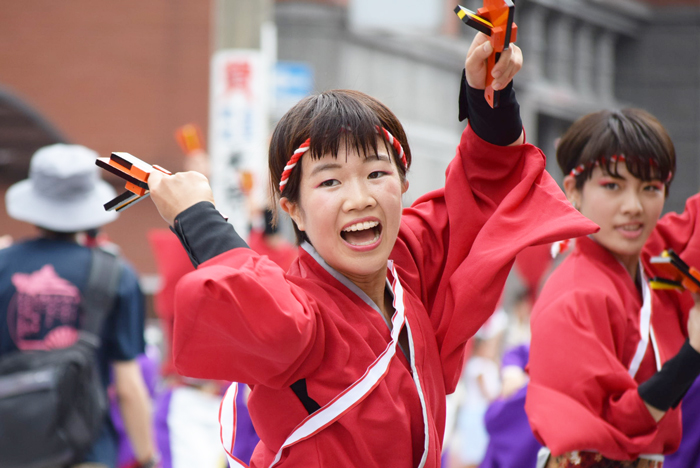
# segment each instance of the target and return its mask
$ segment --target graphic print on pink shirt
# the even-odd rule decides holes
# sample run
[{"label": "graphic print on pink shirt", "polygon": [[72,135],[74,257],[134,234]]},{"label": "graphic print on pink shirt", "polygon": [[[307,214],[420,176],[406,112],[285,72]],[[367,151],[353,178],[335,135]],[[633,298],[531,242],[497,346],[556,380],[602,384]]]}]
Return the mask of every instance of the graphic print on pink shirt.
[{"label": "graphic print on pink shirt", "polygon": [[49,264],[30,274],[17,273],[12,276],[12,283],[17,290],[10,303],[7,319],[10,332],[15,343],[20,350],[52,349],[70,346],[77,340],[80,293],[77,287],[57,274],[53,266]]}]

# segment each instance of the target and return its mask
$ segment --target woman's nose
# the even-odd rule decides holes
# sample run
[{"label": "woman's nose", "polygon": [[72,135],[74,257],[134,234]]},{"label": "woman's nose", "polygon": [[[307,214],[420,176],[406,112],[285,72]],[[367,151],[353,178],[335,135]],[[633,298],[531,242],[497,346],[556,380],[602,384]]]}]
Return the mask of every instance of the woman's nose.
[{"label": "woman's nose", "polygon": [[623,206],[623,211],[630,213],[637,213],[643,211],[643,206],[639,194],[633,190],[629,190],[625,195]]},{"label": "woman's nose", "polygon": [[376,200],[372,194],[370,189],[364,181],[355,180],[346,184],[345,198],[344,203],[344,208],[346,211],[357,210],[362,210],[373,206],[376,204]]}]

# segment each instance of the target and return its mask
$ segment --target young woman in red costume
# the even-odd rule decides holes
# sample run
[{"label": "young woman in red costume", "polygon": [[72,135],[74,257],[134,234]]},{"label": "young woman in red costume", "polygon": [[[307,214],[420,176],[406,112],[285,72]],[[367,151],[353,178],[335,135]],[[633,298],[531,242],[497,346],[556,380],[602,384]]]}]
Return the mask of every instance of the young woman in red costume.
[{"label": "young woman in red costume", "polygon": [[[300,245],[298,260],[286,271],[248,248],[215,209],[207,180],[191,172],[165,176],[153,173],[149,182],[152,198],[165,220],[174,228],[198,269],[181,279],[176,292],[174,355],[177,370],[188,376],[244,382],[252,386],[248,409],[261,440],[250,462],[254,467],[439,467],[445,421],[445,395],[454,390],[462,367],[465,343],[492,313],[516,253],[526,246],[593,232],[595,226],[574,210],[545,170],[545,158],[538,149],[524,142],[517,103],[509,83],[521,66],[522,56],[515,45],[503,54],[494,72],[502,106],[493,111],[484,101],[485,61],[492,51],[484,35],[477,36],[466,58],[466,76],[470,121],[447,172],[445,187],[420,197],[409,209],[401,207],[411,153],[403,128],[394,114],[378,101],[357,91],[335,90],[307,98],[291,109],[276,126],[268,153],[271,182],[282,209],[291,215]],[[230,456],[235,415],[229,401],[234,396],[230,390],[221,408],[222,440]]]},{"label": "young woman in red costume", "polygon": [[549,278],[534,308],[531,321],[532,337],[529,367],[530,380],[525,408],[535,435],[552,453],[541,453],[541,467],[661,467],[664,455],[676,451],[681,440],[681,419],[679,403],[700,370],[700,312],[688,293],[649,290],[648,279],[655,274],[648,260],[670,247],[692,265],[700,265],[700,237],[695,234],[699,225],[700,197],[689,198],[684,213],[660,217],[675,168],[675,150],[668,134],[655,118],[643,110],[628,109],[620,111],[603,111],[580,118],[563,136],[557,148],[557,161],[566,175],[563,185],[568,198],[579,211],[601,227],[597,233],[577,239],[573,251]]}]

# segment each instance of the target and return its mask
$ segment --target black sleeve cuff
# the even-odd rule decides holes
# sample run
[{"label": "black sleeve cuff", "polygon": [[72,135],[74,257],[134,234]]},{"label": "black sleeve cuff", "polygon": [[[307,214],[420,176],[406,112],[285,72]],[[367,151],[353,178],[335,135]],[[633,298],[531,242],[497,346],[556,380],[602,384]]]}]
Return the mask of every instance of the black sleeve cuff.
[{"label": "black sleeve cuff", "polygon": [[248,246],[235,230],[216,209],[212,203],[204,201],[196,204],[178,214],[174,221],[174,225],[171,229],[178,237],[189,256],[191,261],[196,268],[202,263],[218,255],[235,248],[243,247],[248,248]]},{"label": "black sleeve cuff", "polygon": [[520,108],[515,95],[512,80],[499,94],[499,105],[495,109],[490,107],[484,96],[484,91],[475,89],[468,85],[465,71],[463,71],[460,88],[459,101],[459,121],[469,118],[469,123],[475,133],[483,140],[499,146],[506,146],[516,141],[522,133],[522,122],[520,116]]},{"label": "black sleeve cuff", "polygon": [[676,356],[665,363],[661,369],[645,382],[639,385],[638,392],[641,398],[650,405],[665,412],[671,407],[676,408],[679,404],[700,373],[700,354],[686,341]]}]

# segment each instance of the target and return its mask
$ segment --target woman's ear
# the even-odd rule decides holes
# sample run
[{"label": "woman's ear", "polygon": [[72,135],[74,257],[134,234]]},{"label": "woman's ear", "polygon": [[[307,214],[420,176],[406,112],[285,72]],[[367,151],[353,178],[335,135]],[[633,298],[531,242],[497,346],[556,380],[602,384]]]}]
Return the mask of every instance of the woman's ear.
[{"label": "woman's ear", "polygon": [[405,194],[409,187],[409,182],[407,179],[402,182],[402,192],[401,190],[402,195]]},{"label": "woman's ear", "polygon": [[563,180],[563,184],[564,190],[568,200],[571,202],[575,209],[579,209],[581,202],[581,192],[576,186],[576,181],[575,177],[571,175],[567,175]]},{"label": "woman's ear", "polygon": [[285,197],[281,197],[279,203],[281,209],[288,214],[296,225],[297,229],[300,231],[304,231],[303,218],[301,215],[301,209],[297,203],[292,202]]}]

